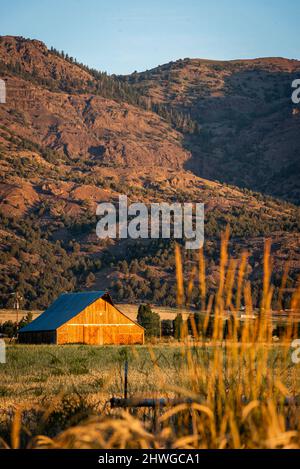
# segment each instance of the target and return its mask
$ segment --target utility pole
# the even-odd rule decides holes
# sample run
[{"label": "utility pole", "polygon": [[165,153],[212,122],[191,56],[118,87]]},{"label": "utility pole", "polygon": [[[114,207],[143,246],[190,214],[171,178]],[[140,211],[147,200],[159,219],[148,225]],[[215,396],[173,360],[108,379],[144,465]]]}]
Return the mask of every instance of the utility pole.
[{"label": "utility pole", "polygon": [[11,295],[15,296],[14,297],[14,299],[13,308],[16,309],[16,321],[18,324],[19,320],[19,316],[20,302],[21,302],[23,298],[21,294],[17,291]]}]

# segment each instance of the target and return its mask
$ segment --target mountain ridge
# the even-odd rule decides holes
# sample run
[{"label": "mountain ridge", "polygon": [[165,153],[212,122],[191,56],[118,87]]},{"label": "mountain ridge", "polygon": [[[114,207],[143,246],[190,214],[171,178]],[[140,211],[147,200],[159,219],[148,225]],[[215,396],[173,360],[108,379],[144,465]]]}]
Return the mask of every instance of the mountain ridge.
[{"label": "mountain ridge", "polygon": [[[212,61],[205,59],[182,59],[159,66],[147,71],[124,76],[108,76],[78,63],[72,58],[55,50],[49,51],[41,41],[10,37],[0,38],[0,62],[17,76],[21,69],[25,79],[39,80],[40,85],[52,91],[83,95],[98,95],[125,104],[130,104],[137,108],[157,114],[179,133],[176,138],[181,148],[179,160],[183,167],[204,178],[224,182],[282,198],[298,204],[300,200],[299,178],[300,174],[299,153],[300,140],[299,125],[300,115],[291,102],[291,83],[300,73],[300,62],[292,59],[276,58],[265,58],[224,61]],[[61,147],[73,146],[66,137],[61,143]],[[119,153],[118,164],[122,164],[122,153],[126,152],[124,145]],[[137,159],[129,157],[131,165]],[[99,154],[103,147],[100,141]],[[98,147],[92,142],[90,147]],[[123,162],[128,164],[128,159]]]}]

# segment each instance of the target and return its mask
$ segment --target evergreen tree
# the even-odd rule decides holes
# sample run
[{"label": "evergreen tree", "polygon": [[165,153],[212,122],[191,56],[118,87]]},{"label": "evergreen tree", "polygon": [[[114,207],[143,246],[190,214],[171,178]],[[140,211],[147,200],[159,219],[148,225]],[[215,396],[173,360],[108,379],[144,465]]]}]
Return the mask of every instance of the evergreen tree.
[{"label": "evergreen tree", "polygon": [[28,324],[32,322],[33,318],[32,312],[28,312],[26,316],[24,317],[23,317],[18,326],[18,329],[20,329],[24,327]]},{"label": "evergreen tree", "polygon": [[174,336],[178,341],[186,337],[187,333],[187,329],[185,326],[182,314],[178,313],[174,321],[173,330],[174,328]]},{"label": "evergreen tree", "polygon": [[171,320],[162,320],[161,323],[161,328],[162,336],[167,337],[173,336],[173,321]]},{"label": "evergreen tree", "polygon": [[159,337],[160,335],[160,316],[156,313],[152,311],[150,305],[148,304],[141,304],[139,307],[138,311],[137,320],[138,323],[145,328],[145,333],[146,337]]}]

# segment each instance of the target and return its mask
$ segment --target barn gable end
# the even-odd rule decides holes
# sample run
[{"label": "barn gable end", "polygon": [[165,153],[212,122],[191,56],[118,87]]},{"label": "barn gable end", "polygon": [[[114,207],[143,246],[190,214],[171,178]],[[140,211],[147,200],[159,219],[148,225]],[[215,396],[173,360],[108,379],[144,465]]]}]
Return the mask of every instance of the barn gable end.
[{"label": "barn gable end", "polygon": [[86,308],[76,316],[58,328],[57,333],[57,343],[85,343],[97,345],[114,344],[142,344],[144,341],[144,329],[121,312],[110,303],[103,298],[100,298]]}]

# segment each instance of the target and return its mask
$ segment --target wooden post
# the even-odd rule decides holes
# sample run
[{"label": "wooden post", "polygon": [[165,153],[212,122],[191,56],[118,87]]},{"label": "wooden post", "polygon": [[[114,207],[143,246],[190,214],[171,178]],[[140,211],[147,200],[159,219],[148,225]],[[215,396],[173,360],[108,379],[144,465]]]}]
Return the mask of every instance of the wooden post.
[{"label": "wooden post", "polygon": [[124,369],[124,399],[127,399],[128,393],[128,360],[125,360]]}]

